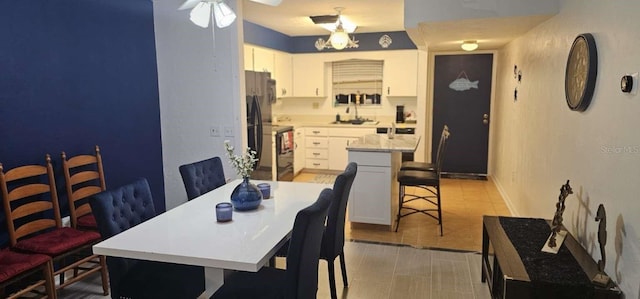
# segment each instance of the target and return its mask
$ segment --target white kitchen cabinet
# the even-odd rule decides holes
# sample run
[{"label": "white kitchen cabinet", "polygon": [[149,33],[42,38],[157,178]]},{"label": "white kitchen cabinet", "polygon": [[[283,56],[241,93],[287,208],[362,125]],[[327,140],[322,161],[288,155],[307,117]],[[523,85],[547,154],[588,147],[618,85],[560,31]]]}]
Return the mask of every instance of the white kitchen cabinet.
[{"label": "white kitchen cabinet", "polygon": [[292,55],[288,53],[279,51],[275,51],[275,70],[272,76],[276,81],[276,86],[277,92],[276,96],[279,98],[288,97],[292,97]]},{"label": "white kitchen cabinet", "polygon": [[329,169],[336,170],[344,170],[348,162],[348,152],[345,148],[353,141],[359,139],[356,137],[329,137],[329,151],[330,155],[329,164]]},{"label": "white kitchen cabinet", "polygon": [[293,97],[325,97],[325,63],[319,54],[296,54],[292,56],[292,73]]},{"label": "white kitchen cabinet", "polygon": [[305,168],[314,169],[329,169],[328,141],[328,129],[319,127],[309,127],[305,129]]},{"label": "white kitchen cabinet", "polygon": [[253,46],[252,46],[248,44],[244,44],[243,48],[244,66],[244,70],[253,71]]},{"label": "white kitchen cabinet", "polygon": [[348,209],[350,222],[354,222],[376,224],[388,226],[391,231],[395,226],[395,219],[398,209],[399,185],[397,181],[397,175],[401,162],[401,152],[371,152],[349,151],[349,160],[358,163],[358,171],[350,193]]},{"label": "white kitchen cabinet", "polygon": [[328,167],[332,170],[344,170],[348,162],[348,152],[346,148],[350,143],[356,140],[360,137],[369,134],[375,134],[376,130],[375,128],[353,128],[335,127],[328,129],[328,144],[329,160]]},{"label": "white kitchen cabinet", "polygon": [[298,174],[305,166],[305,128],[295,128],[294,131],[294,175]]},{"label": "white kitchen cabinet", "polygon": [[272,79],[273,77],[273,73],[275,70],[275,51],[270,49],[260,47],[248,44],[243,45],[244,55],[244,69],[253,71],[262,72],[268,72],[272,73]]},{"label": "white kitchen cabinet", "polygon": [[417,97],[418,59],[418,52],[414,50],[398,50],[396,51],[386,51],[382,52],[384,59],[383,82],[383,94],[389,97]]}]

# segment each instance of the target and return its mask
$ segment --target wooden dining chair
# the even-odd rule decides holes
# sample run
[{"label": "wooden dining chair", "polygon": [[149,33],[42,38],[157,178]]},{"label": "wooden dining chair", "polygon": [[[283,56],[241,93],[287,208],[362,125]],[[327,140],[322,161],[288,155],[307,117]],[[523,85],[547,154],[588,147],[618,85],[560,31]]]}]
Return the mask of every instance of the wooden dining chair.
[{"label": "wooden dining chair", "polygon": [[286,270],[269,267],[263,267],[257,272],[235,272],[226,277],[224,283],[213,295],[211,299],[234,298],[316,298],[318,279],[318,265],[324,225],[330,203],[334,195],[331,189],[326,188],[321,193],[317,201],[310,206],[298,212],[296,216],[290,241],[289,253],[286,260]]},{"label": "wooden dining chair", "polygon": [[[59,205],[50,155],[46,155],[46,166],[38,165],[29,165],[17,167],[5,172],[0,163],[0,186],[2,193],[3,206],[7,224],[10,244],[13,250],[29,253],[49,255],[57,267],[53,275],[61,275],[61,280],[55,289],[60,289],[88,277],[93,273],[100,272],[102,276],[102,284],[104,295],[108,294],[108,280],[104,256],[92,255],[91,246],[100,240],[100,235],[93,231],[82,231],[69,227],[62,227]],[[74,275],[66,280],[63,273],[73,269]]]},{"label": "wooden dining chair", "polygon": [[101,155],[99,146],[95,145],[95,155],[79,155],[68,158],[65,152],[62,152],[62,166],[64,174],[71,222],[71,227],[86,230],[97,230],[95,219],[91,212],[91,209],[87,201],[88,197],[99,192],[106,190],[106,186]]},{"label": "wooden dining chair", "polygon": [[[144,299],[181,298],[195,298],[204,291],[204,267],[155,262],[115,257],[107,257],[107,262],[109,274],[112,298]],[[89,198],[89,203],[95,216],[99,231],[103,239],[107,239],[131,228],[156,216],[150,188],[146,179],[142,178],[134,182],[118,188],[105,191],[94,195]]]},{"label": "wooden dining chair", "polygon": [[44,298],[54,299],[57,298],[54,284],[52,260],[49,256],[40,254],[30,254],[14,252],[7,248],[0,251],[0,298],[15,299],[20,298],[30,293],[41,294],[40,288],[44,287],[45,291]]},{"label": "wooden dining chair", "polygon": [[226,182],[224,171],[220,157],[214,157],[209,159],[204,160],[188,164],[182,165],[179,168],[186,191],[188,200],[191,200],[201,195],[219,187],[225,184]]}]

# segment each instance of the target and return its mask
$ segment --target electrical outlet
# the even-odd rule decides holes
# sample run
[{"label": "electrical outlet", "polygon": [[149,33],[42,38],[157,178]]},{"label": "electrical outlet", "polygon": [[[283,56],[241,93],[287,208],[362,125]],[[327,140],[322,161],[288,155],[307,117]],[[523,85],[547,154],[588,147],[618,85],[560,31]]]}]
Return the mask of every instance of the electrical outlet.
[{"label": "electrical outlet", "polygon": [[233,127],[231,126],[224,126],[224,136],[227,137],[233,137]]},{"label": "electrical outlet", "polygon": [[213,137],[220,137],[221,135],[221,131],[220,126],[216,125],[210,127],[210,136]]}]

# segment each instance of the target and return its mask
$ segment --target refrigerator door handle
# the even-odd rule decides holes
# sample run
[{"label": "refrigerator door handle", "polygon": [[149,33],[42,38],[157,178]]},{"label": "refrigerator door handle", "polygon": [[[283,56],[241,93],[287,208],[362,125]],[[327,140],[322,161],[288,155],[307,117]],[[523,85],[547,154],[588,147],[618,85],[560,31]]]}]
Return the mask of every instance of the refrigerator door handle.
[{"label": "refrigerator door handle", "polygon": [[257,129],[256,136],[257,142],[256,140],[257,157],[258,161],[256,163],[255,167],[259,166],[262,156],[263,148],[262,150],[263,138],[263,127],[261,110],[258,98],[257,96],[253,96],[253,103],[257,113],[256,112]]}]

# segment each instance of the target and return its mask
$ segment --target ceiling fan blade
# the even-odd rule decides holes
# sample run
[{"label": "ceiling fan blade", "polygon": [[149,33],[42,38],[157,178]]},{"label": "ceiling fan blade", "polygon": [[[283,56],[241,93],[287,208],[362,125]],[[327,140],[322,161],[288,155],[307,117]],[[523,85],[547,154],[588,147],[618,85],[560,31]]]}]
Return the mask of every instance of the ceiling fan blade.
[{"label": "ceiling fan blade", "polygon": [[202,1],[203,0],[187,0],[177,9],[179,10],[183,10],[195,7],[198,3]]},{"label": "ceiling fan blade", "polygon": [[213,7],[215,19],[216,24],[218,28],[224,28],[232,24],[236,18],[236,15],[230,7],[223,2],[214,2]]},{"label": "ceiling fan blade", "polygon": [[281,0],[250,0],[250,1],[267,5],[272,6],[277,6],[283,1]]},{"label": "ceiling fan blade", "polygon": [[207,28],[209,24],[211,13],[211,4],[206,2],[200,2],[191,10],[190,15],[190,20],[195,24],[203,28]]}]

